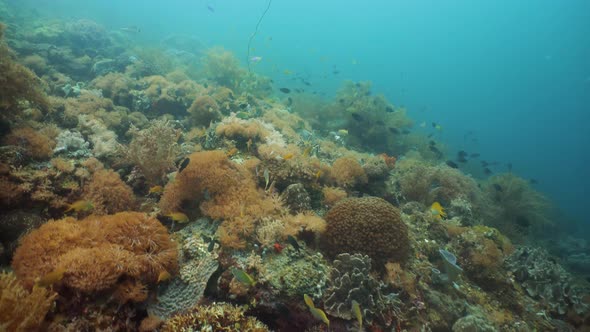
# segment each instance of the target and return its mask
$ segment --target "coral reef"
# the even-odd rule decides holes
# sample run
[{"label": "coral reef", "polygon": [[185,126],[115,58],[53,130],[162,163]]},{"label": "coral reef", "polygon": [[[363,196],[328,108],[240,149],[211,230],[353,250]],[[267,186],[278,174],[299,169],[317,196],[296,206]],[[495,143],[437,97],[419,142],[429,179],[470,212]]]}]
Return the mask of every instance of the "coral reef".
[{"label": "coral reef", "polygon": [[93,213],[98,215],[111,214],[118,212],[133,210],[136,205],[132,189],[122,181],[118,173],[111,170],[99,169],[92,176],[90,180],[84,188],[83,196],[94,205]]},{"label": "coral reef", "polygon": [[331,255],[336,255],[340,253],[361,253],[369,256],[380,264],[387,260],[398,261],[405,261],[409,252],[409,242],[407,226],[402,221],[399,210],[381,198],[373,197],[343,199],[327,213],[325,217],[328,224],[326,232],[323,238],[326,248]]}]

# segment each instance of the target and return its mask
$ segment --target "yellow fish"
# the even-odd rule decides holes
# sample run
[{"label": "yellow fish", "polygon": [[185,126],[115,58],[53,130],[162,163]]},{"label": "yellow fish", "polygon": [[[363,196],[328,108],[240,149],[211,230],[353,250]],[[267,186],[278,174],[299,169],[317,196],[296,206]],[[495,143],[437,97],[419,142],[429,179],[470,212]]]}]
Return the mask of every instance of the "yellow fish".
[{"label": "yellow fish", "polygon": [[355,300],[352,300],[352,311],[357,320],[359,324],[359,330],[362,330],[363,321],[362,316],[362,314],[359,303]]},{"label": "yellow fish", "polygon": [[284,159],[285,160],[289,160],[293,158],[294,156],[294,154],[292,153],[288,153],[284,155],[282,155],[283,160]]},{"label": "yellow fish", "polygon": [[348,135],[348,130],[344,129],[341,129],[336,132],[341,136],[345,136]]},{"label": "yellow fish", "polygon": [[66,269],[65,267],[60,267],[42,277],[43,278],[37,278],[37,280],[35,280],[35,286],[40,287],[47,287],[52,285],[62,280]]},{"label": "yellow fish", "polygon": [[174,221],[180,223],[185,223],[189,221],[189,219],[187,215],[181,212],[173,212],[168,214],[164,215],[167,217],[168,217]]},{"label": "yellow fish", "polygon": [[441,219],[446,218],[446,214],[444,210],[444,209],[439,202],[434,202],[431,206],[431,211],[434,216],[439,219]]},{"label": "yellow fish", "polygon": [[149,190],[149,194],[159,194],[163,193],[163,187],[159,185],[158,185],[151,187]]},{"label": "yellow fish", "polygon": [[65,213],[72,211],[79,212],[83,211],[83,212],[91,210],[95,207],[94,206],[91,201],[83,200],[79,200],[69,205],[69,207],[65,210],[64,214]]},{"label": "yellow fish", "polygon": [[243,270],[235,268],[231,268],[231,272],[236,279],[241,282],[249,286],[252,286],[256,284],[256,282],[253,277]]},{"label": "yellow fish", "polygon": [[304,294],[304,301],[309,308],[312,309],[310,308],[315,308],[315,306],[311,297],[306,294]]},{"label": "yellow fish", "polygon": [[164,270],[159,273],[159,274],[157,282],[158,283],[165,281],[171,278],[171,277],[170,273],[165,270]]},{"label": "yellow fish", "polygon": [[326,315],[324,311],[318,308],[312,307],[314,308],[310,308],[310,311],[315,318],[322,321],[323,322],[329,327],[330,322]]},{"label": "yellow fish", "polygon": [[310,156],[312,148],[313,147],[309,146],[305,148],[302,154],[304,156],[302,157],[306,157]]},{"label": "yellow fish", "polygon": [[322,171],[320,170],[318,170],[315,175],[315,176],[316,181],[320,181],[319,180],[322,175]]}]

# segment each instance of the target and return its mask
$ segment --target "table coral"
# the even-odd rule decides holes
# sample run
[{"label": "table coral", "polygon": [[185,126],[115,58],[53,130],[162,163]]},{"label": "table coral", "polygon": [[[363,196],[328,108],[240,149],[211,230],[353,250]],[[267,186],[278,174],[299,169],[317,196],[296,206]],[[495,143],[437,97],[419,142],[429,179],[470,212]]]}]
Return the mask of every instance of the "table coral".
[{"label": "table coral", "polygon": [[381,198],[372,197],[344,199],[332,208],[325,217],[328,224],[324,238],[326,248],[330,254],[335,255],[341,253],[360,253],[368,255],[379,262],[386,260],[399,261],[405,261],[410,246],[407,227],[401,218],[399,210]]}]

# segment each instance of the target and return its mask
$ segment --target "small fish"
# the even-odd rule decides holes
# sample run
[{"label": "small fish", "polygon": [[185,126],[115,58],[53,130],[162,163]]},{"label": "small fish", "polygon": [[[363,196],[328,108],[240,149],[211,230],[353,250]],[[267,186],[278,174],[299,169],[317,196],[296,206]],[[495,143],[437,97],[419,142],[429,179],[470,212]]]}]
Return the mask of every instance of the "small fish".
[{"label": "small fish", "polygon": [[288,153],[281,156],[284,160],[289,160],[293,158],[294,156],[294,154],[292,153]]},{"label": "small fish", "polygon": [[79,200],[69,205],[69,207],[63,212],[66,213],[71,211],[80,212],[84,212],[92,210],[94,207],[93,203],[89,201],[85,200]]},{"label": "small fish", "polygon": [[352,311],[358,322],[359,326],[359,331],[362,331],[363,321],[362,314],[359,303],[355,300],[352,300]]},{"label": "small fish", "polygon": [[341,72],[338,70],[334,70],[333,73],[335,75],[337,75]]},{"label": "small fish", "polygon": [[249,112],[241,111],[236,113],[236,117],[240,119],[246,120],[251,118],[251,116]]},{"label": "small fish", "polygon": [[180,173],[189,165],[190,161],[190,160],[188,157],[184,159],[179,166],[178,173]]},{"label": "small fish", "polygon": [[302,93],[306,91],[303,89],[295,88],[295,92],[300,93]]},{"label": "small fish", "polygon": [[293,103],[293,101],[291,97],[288,97],[287,100],[287,106],[291,106]]},{"label": "small fish", "polygon": [[436,145],[436,142],[432,140],[430,140],[429,143],[429,145],[434,146]]},{"label": "small fish", "polygon": [[344,136],[348,135],[348,130],[344,129],[339,129],[337,132],[340,136]]},{"label": "small fish", "polygon": [[481,162],[482,167],[486,167],[490,164],[489,163],[485,161],[481,161],[480,164]]},{"label": "small fish", "polygon": [[317,308],[313,307],[314,308],[310,308],[310,311],[315,318],[322,321],[324,323],[329,327],[330,323],[330,322],[325,313],[322,309]]},{"label": "small fish", "polygon": [[120,31],[128,33],[138,33],[142,31],[136,26],[128,26],[130,27],[126,27],[120,28]]},{"label": "small fish", "polygon": [[499,192],[503,192],[503,190],[502,186],[496,183],[494,183],[493,186],[494,189]]},{"label": "small fish", "polygon": [[430,150],[438,155],[441,155],[442,154],[439,149],[434,146],[435,145],[430,145],[429,148]]},{"label": "small fish", "polygon": [[321,179],[322,174],[323,174],[321,170],[318,170],[315,175],[315,180],[318,181],[319,181],[320,177]]},{"label": "small fish", "polygon": [[363,117],[357,113],[351,113],[351,115],[354,120],[359,122],[363,121]]},{"label": "small fish", "polygon": [[159,273],[157,281],[158,285],[161,282],[166,281],[171,278],[171,274],[165,270],[163,270]]},{"label": "small fish", "polygon": [[305,158],[306,157],[310,156],[312,148],[312,146],[309,146],[305,148],[302,154]]},{"label": "small fish", "polygon": [[443,127],[441,125],[434,122],[432,122],[432,127],[439,131],[443,129]]},{"label": "small fish", "polygon": [[466,158],[468,155],[468,153],[462,150],[460,150],[459,152],[458,150],[457,156],[459,157]]},{"label": "small fish", "polygon": [[159,194],[163,193],[164,190],[162,186],[158,185],[154,186],[149,189],[149,194]]},{"label": "small fish", "polygon": [[47,287],[52,285],[62,280],[66,269],[65,267],[61,267],[56,269],[42,277],[35,280],[35,286],[40,287]]},{"label": "small fish", "polygon": [[292,91],[288,88],[280,88],[279,90],[283,93],[287,94],[291,92]]},{"label": "small fish", "polygon": [[175,222],[181,223],[185,223],[189,222],[189,219],[187,215],[181,212],[174,212],[167,214],[164,216],[169,218]]},{"label": "small fish", "polygon": [[315,306],[311,297],[306,294],[304,294],[304,301],[307,306],[311,309],[311,308],[315,308]]},{"label": "small fish", "polygon": [[430,208],[433,215],[440,219],[446,218],[446,212],[445,212],[443,207],[442,206],[439,202],[434,202],[433,204],[432,202],[431,208]]},{"label": "small fish", "polygon": [[486,167],[485,169],[484,167],[484,174],[489,175],[491,175],[493,173],[490,169]]},{"label": "small fish", "polygon": [[386,112],[391,113],[395,112],[394,108],[392,106],[388,106],[385,108]]},{"label": "small fish", "polygon": [[535,179],[530,179],[529,182],[534,185],[539,183],[538,182],[536,179]]},{"label": "small fish", "polygon": [[208,4],[207,7],[207,8],[210,12],[214,13],[215,11],[214,7],[212,7],[212,6]]},{"label": "small fish", "polygon": [[268,169],[265,168],[263,172],[263,174],[265,181],[265,190],[266,190],[269,184],[270,180],[270,175]]},{"label": "small fish", "polygon": [[404,129],[403,128],[402,133],[406,135],[411,133],[412,132],[408,129]]},{"label": "small fish", "polygon": [[393,127],[389,127],[388,130],[392,133],[398,135],[396,134],[400,134],[400,133],[399,129]]},{"label": "small fish", "polygon": [[261,61],[262,59],[262,57],[260,56],[254,56],[250,58],[250,62],[253,63],[257,63]]},{"label": "small fish", "polygon": [[450,160],[446,161],[446,163],[449,167],[457,169],[459,166],[454,162]]},{"label": "small fish", "polygon": [[246,272],[244,270],[235,268],[231,268],[231,272],[236,279],[242,283],[249,286],[253,286],[257,283],[256,282],[253,277]]},{"label": "small fish", "polygon": [[295,250],[299,252],[301,248],[300,248],[299,244],[295,238],[291,235],[290,234],[287,238],[288,241],[290,245],[294,247]]}]

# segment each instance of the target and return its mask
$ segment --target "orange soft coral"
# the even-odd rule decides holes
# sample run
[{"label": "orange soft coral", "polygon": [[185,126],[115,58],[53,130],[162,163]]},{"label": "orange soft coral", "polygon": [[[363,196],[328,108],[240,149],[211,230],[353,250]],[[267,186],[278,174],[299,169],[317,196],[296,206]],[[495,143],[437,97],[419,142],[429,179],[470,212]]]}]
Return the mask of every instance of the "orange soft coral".
[{"label": "orange soft coral", "polygon": [[60,269],[65,270],[61,283],[66,287],[80,292],[87,293],[112,289],[123,279],[132,280],[155,284],[160,272],[165,271],[173,274],[177,269],[177,250],[166,229],[158,220],[142,213],[130,212],[124,212],[113,215],[103,216],[92,216],[80,221],[70,218],[49,222],[24,237],[14,256],[12,265],[16,274],[26,287],[32,287],[36,279],[44,276],[53,271]]},{"label": "orange soft coral", "polygon": [[91,181],[86,186],[84,192],[84,198],[93,203],[94,207],[93,213],[102,215],[114,213],[127,210],[132,210],[135,205],[135,200],[132,189],[121,180],[119,174],[111,170],[102,169],[95,172],[92,177]]},{"label": "orange soft coral", "polygon": [[29,156],[35,159],[47,159],[52,155],[55,144],[55,141],[48,136],[30,127],[24,127],[13,130],[4,140],[4,145],[15,145],[23,148]]}]

